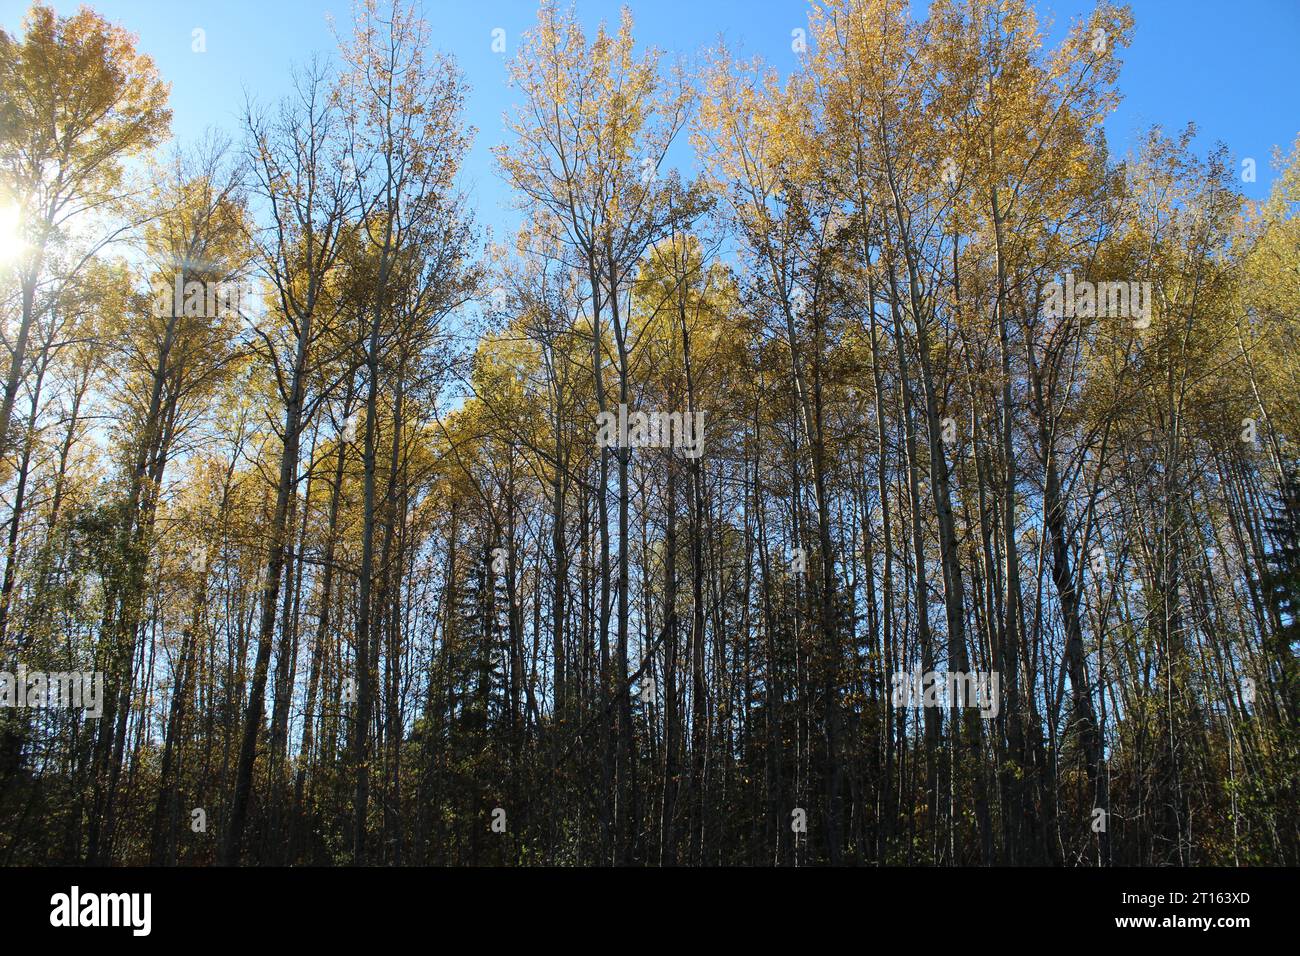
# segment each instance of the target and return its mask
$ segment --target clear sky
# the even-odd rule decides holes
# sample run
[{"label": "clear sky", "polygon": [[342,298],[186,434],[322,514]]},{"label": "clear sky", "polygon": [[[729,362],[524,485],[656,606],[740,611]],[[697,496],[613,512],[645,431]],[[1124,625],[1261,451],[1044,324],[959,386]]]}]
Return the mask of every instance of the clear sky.
[{"label": "clear sky", "polygon": [[[1300,58],[1300,0],[1130,0],[1136,19],[1134,44],[1126,53],[1119,86],[1125,100],[1107,124],[1113,154],[1124,154],[1152,122],[1174,132],[1193,119],[1200,130],[1199,149],[1222,140],[1236,157],[1256,159],[1258,181],[1241,187],[1248,197],[1262,198],[1274,176],[1269,162],[1274,145],[1288,149],[1300,131],[1300,89],[1294,70]],[[343,32],[350,21],[349,0],[92,0],[89,6],[135,33],[172,87],[173,131],[180,140],[191,140],[212,124],[235,132],[245,89],[262,101],[274,101],[286,90],[289,66],[317,52],[332,53],[336,44],[326,17],[332,13]],[[462,178],[481,225],[491,226],[498,241],[507,238],[518,219],[488,149],[503,138],[501,119],[513,96],[506,84],[505,56],[492,52],[492,30],[504,29],[508,56],[521,32],[534,24],[537,4],[531,0],[423,0],[435,43],[455,56],[472,86],[466,113],[479,132]],[[630,0],[638,42],[692,58],[720,37],[749,55],[759,54],[784,72],[796,66],[790,31],[806,25],[806,0]],[[1039,0],[1039,15],[1054,22],[1048,41],[1058,41],[1070,21],[1092,8],[1092,0]],[[617,23],[619,0],[577,0],[576,8],[586,24]],[[19,0],[0,0],[0,27],[17,30],[27,5]],[[192,30],[205,30],[206,53],[192,52]],[[61,14],[76,9],[77,0],[53,0]],[[918,14],[929,0],[913,0]]]}]

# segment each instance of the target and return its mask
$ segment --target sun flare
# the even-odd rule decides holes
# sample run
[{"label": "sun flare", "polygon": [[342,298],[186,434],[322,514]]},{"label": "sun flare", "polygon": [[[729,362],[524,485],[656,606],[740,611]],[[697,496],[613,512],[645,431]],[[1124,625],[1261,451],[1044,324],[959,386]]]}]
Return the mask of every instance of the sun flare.
[{"label": "sun flare", "polygon": [[23,242],[20,230],[20,211],[18,205],[0,205],[0,264],[7,264],[17,259],[23,249]]}]

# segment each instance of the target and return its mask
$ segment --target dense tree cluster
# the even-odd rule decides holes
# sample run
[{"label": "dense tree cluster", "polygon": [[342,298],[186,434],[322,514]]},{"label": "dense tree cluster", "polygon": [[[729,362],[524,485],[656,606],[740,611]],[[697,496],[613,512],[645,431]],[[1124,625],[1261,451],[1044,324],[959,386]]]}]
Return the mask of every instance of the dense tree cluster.
[{"label": "dense tree cluster", "polygon": [[[284,102],[248,105],[239,127],[168,152],[167,87],[130,35],[86,8],[66,19],[34,5],[19,36],[0,33],[0,207],[14,209],[20,235],[0,269],[7,370],[0,414],[0,672],[101,673],[102,708],[0,706],[0,863],[739,864],[1300,864],[1300,401],[1300,149],[1286,157],[1266,202],[1243,199],[1234,158],[1155,129],[1135,156],[1112,157],[1103,131],[1133,23],[1128,9],[1101,4],[1050,50],[1030,0],[937,0],[919,22],[905,0],[822,0],[810,8],[806,48],[792,76],[714,48],[694,71],[635,45],[631,18],[593,33],[549,0],[510,64],[516,102],[495,160],[527,223],[508,245],[483,248],[457,177],[471,139],[463,77],[414,6],[367,0],[333,56],[300,66]],[[898,706],[898,674],[996,674],[994,707]],[[694,173],[668,168],[688,148]]]}]

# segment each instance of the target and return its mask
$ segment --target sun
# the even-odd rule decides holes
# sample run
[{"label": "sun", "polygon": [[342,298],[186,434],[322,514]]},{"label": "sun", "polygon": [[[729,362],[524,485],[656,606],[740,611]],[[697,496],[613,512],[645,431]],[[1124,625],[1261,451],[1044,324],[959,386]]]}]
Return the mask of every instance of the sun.
[{"label": "sun", "polygon": [[20,211],[18,205],[0,204],[0,264],[6,264],[17,259],[23,251],[24,245],[20,228]]}]

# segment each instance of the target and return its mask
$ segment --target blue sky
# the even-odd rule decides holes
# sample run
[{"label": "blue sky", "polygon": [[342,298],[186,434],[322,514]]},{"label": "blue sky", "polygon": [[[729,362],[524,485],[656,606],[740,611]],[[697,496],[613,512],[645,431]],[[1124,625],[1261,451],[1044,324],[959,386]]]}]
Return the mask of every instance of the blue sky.
[{"label": "blue sky", "polygon": [[[1125,153],[1152,122],[1174,131],[1195,120],[1201,149],[1222,140],[1235,156],[1256,158],[1258,181],[1241,187],[1253,199],[1265,195],[1274,176],[1269,161],[1274,144],[1288,149],[1300,131],[1300,108],[1294,69],[1300,44],[1300,0],[1131,0],[1137,25],[1119,85],[1125,99],[1107,124],[1113,154]],[[260,100],[272,102],[286,90],[289,66],[317,52],[332,53],[336,45],[326,16],[332,14],[342,32],[350,21],[349,0],[92,0],[91,7],[135,33],[172,87],[173,131],[180,140],[191,140],[212,124],[235,132],[245,88]],[[424,0],[436,45],[454,54],[472,86],[467,112],[479,133],[463,174],[480,224],[491,226],[498,242],[506,238],[520,219],[496,171],[488,148],[503,139],[501,118],[514,96],[506,85],[505,57],[491,50],[493,29],[505,29],[508,55],[521,32],[534,24],[536,5],[532,0]],[[720,38],[789,72],[795,65],[790,31],[806,25],[806,0],[630,0],[638,42],[691,57]],[[1055,22],[1048,39],[1058,39],[1071,19],[1092,8],[1092,0],[1039,0],[1040,15]],[[576,9],[587,24],[618,21],[619,0],[577,0]],[[0,25],[12,32],[19,27],[26,3],[0,0]],[[206,53],[191,51],[193,29],[206,31]],[[77,0],[54,0],[61,14],[76,9]],[[919,14],[928,0],[913,0]]]}]

